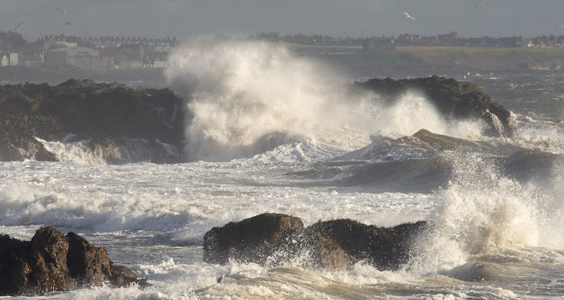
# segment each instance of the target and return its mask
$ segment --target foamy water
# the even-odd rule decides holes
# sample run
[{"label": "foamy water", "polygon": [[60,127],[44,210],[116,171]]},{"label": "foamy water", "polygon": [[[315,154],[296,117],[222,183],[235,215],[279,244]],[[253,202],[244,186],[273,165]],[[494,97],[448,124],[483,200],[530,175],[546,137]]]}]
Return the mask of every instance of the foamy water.
[{"label": "foamy water", "polygon": [[[190,160],[225,160],[252,155],[248,148],[264,135],[281,130],[308,137],[320,143],[336,146],[342,149],[353,150],[369,143],[368,136],[376,132],[394,136],[410,135],[422,128],[441,134],[466,137],[479,134],[481,127],[478,121],[449,122],[442,118],[425,98],[412,92],[407,92],[391,107],[373,93],[351,94],[344,85],[343,78],[311,61],[295,56],[284,47],[257,42],[227,41],[223,42],[197,42],[175,50],[168,61],[170,66],[166,71],[167,80],[175,93],[189,100],[188,108],[195,116],[187,128],[186,137],[190,142],[186,150]],[[337,130],[342,129],[356,133],[355,140],[344,138]]]},{"label": "foamy water", "polygon": [[[193,162],[178,164],[156,164],[142,162],[114,165],[105,164],[104,153],[91,152],[80,143],[55,143],[43,141],[46,147],[58,155],[62,162],[0,162],[0,232],[28,240],[40,226],[54,226],[63,231],[76,231],[95,244],[105,246],[113,262],[125,265],[148,277],[149,289],[134,287],[115,289],[100,287],[47,295],[47,299],[473,299],[533,299],[560,298],[564,293],[564,240],[563,236],[564,136],[560,121],[543,115],[527,116],[517,113],[517,137],[496,139],[480,136],[481,123],[473,121],[448,121],[442,118],[423,96],[409,92],[389,106],[375,94],[348,95],[341,78],[314,63],[292,55],[288,50],[265,44],[230,42],[192,44],[173,53],[167,75],[174,91],[188,100],[186,108],[195,115],[192,123],[186,124],[187,154]],[[381,271],[361,263],[346,270],[308,269],[302,260],[268,267],[232,261],[224,266],[203,263],[203,235],[211,228],[266,212],[276,212],[300,217],[307,226],[321,220],[348,218],[382,227],[421,220],[429,221],[430,229],[417,240],[411,261],[398,271]],[[412,135],[421,128],[464,140],[446,139],[447,148],[438,148]]]}]

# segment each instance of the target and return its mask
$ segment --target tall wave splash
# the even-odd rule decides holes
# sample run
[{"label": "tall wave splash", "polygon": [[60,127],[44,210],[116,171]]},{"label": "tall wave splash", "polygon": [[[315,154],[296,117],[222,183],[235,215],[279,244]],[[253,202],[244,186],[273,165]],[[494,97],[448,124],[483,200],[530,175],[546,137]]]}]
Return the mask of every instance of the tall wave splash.
[{"label": "tall wave splash", "polygon": [[169,66],[165,73],[169,85],[176,94],[187,100],[189,110],[193,117],[186,129],[187,147],[186,151],[189,160],[225,160],[257,154],[255,143],[265,135],[281,132],[286,136],[301,136],[313,141],[315,145],[326,145],[345,150],[356,149],[369,143],[369,135],[375,132],[399,136],[412,134],[423,127],[437,133],[448,134],[456,136],[470,132],[479,132],[479,129],[468,130],[476,125],[459,123],[454,126],[443,119],[422,96],[408,92],[392,106],[387,106],[373,93],[350,93],[349,86],[343,85],[343,77],[333,71],[302,57],[298,57],[285,47],[262,42],[238,41],[197,41],[178,48],[169,58]]},{"label": "tall wave splash", "polygon": [[408,267],[411,271],[425,273],[443,272],[483,256],[500,255],[505,251],[521,251],[518,249],[552,249],[558,251],[564,250],[564,239],[562,233],[564,205],[561,201],[564,183],[564,161],[560,160],[555,163],[550,172],[554,175],[547,181],[520,182],[503,174],[493,162],[476,154],[459,154],[452,158],[454,165],[454,174],[449,184],[436,193],[442,204],[435,215],[431,217],[431,229],[420,240],[417,248],[418,256]]}]

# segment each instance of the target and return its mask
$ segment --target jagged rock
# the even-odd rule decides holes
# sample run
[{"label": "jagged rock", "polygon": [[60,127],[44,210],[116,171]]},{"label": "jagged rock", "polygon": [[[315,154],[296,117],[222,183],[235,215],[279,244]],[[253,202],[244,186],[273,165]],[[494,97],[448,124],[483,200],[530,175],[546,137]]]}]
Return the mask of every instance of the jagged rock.
[{"label": "jagged rock", "polygon": [[231,222],[220,228],[216,227],[206,233],[204,240],[204,261],[211,263],[226,264],[230,259],[246,262],[252,262],[260,264],[302,261],[303,267],[340,268],[347,268],[360,261],[364,261],[382,270],[397,269],[402,265],[408,262],[412,241],[425,228],[426,222],[409,223],[390,228],[380,228],[346,219],[334,220],[317,223],[304,229],[300,219],[292,216],[266,213],[235,223]]},{"label": "jagged rock", "polygon": [[[118,83],[96,83],[90,80],[78,80],[72,79],[55,86],[44,84],[25,84],[0,86],[0,160],[21,160],[26,159],[55,160],[56,156],[48,151],[35,137],[50,141],[62,141],[70,134],[87,138],[94,138],[89,147],[105,152],[100,157],[105,158],[110,163],[123,163],[130,159],[130,151],[140,153],[137,148],[130,149],[132,138],[147,141],[149,151],[144,150],[142,157],[135,156],[135,160],[148,160],[158,163],[180,162],[185,160],[182,151],[185,141],[184,127],[193,116],[183,108],[183,100],[176,96],[168,89],[147,89],[137,90]],[[487,132],[493,135],[511,136],[514,132],[510,122],[510,112],[495,102],[475,84],[435,77],[397,80],[387,79],[372,79],[354,85],[379,93],[390,101],[408,90],[415,90],[425,95],[437,108],[440,113],[447,118],[475,118],[483,120],[488,126]],[[258,144],[267,147],[272,146],[269,141],[272,137],[261,139]],[[94,137],[102,137],[102,141]]]},{"label": "jagged rock", "polygon": [[[49,152],[34,137],[49,141],[62,141],[70,134],[83,137],[99,139],[104,138],[105,142],[95,143],[101,151],[106,145],[113,149],[127,149],[129,139],[142,139],[147,141],[148,147],[155,146],[156,150],[152,152],[146,151],[150,156],[143,159],[158,162],[178,162],[184,159],[181,155],[173,156],[182,151],[168,151],[166,155],[162,154],[162,145],[169,145],[178,149],[184,149],[184,137],[185,113],[182,107],[183,100],[177,97],[168,89],[152,89],[136,90],[121,84],[96,83],[89,80],[69,80],[57,86],[50,86],[46,84],[25,84],[0,86],[0,132],[5,131],[4,135],[0,134],[0,160],[20,160],[25,159],[50,160],[56,159],[55,155]],[[120,159],[114,159],[116,153],[109,153],[109,163],[124,161]],[[117,156],[128,156],[120,152]]]},{"label": "jagged rock", "polygon": [[33,295],[42,294],[53,291],[65,291],[87,286],[98,285],[105,283],[115,287],[125,286],[134,283],[142,285],[146,285],[145,281],[138,279],[135,273],[125,267],[114,265],[107,256],[105,249],[93,246],[81,237],[71,232],[66,236],[52,227],[45,227],[38,230],[31,241],[20,241],[5,235],[0,235],[0,289],[0,296],[11,295]]},{"label": "jagged rock", "polygon": [[486,133],[495,136],[506,136],[511,137],[514,133],[514,129],[511,124],[511,113],[501,105],[497,103],[476,84],[465,82],[459,82],[453,79],[447,79],[443,77],[434,76],[425,78],[405,79],[395,80],[390,78],[382,79],[371,79],[365,82],[358,82],[354,85],[378,93],[386,100],[391,101],[395,100],[398,96],[410,90],[422,93],[437,109],[442,115],[448,119],[468,119],[473,118],[483,120],[488,127]]},{"label": "jagged rock", "polygon": [[298,263],[303,267],[331,269],[342,269],[350,267],[354,264],[354,260],[335,240],[326,237],[320,233],[306,229],[286,236],[284,241],[278,246],[274,255],[268,258],[268,262],[274,264],[287,262]]},{"label": "jagged rock", "polygon": [[307,228],[309,230],[319,233],[325,237],[334,240],[346,253],[352,257],[354,261],[365,261],[382,270],[397,269],[402,265],[408,262],[411,245],[413,237],[419,234],[426,223],[422,221],[415,223],[408,223],[389,228],[380,228],[375,226],[363,224],[349,219],[334,220],[319,222]]},{"label": "jagged rock", "polygon": [[286,236],[303,229],[303,222],[298,218],[281,214],[264,213],[251,218],[245,219],[237,223],[231,222],[222,227],[214,227],[204,235],[204,262],[224,264],[230,259],[248,262],[253,262],[264,264],[267,258],[271,256]]},{"label": "jagged rock", "polygon": [[56,156],[47,150],[41,143],[31,136],[24,133],[20,134],[11,134],[2,128],[0,128],[0,161],[21,161],[25,159],[33,159],[41,161],[57,161]]}]

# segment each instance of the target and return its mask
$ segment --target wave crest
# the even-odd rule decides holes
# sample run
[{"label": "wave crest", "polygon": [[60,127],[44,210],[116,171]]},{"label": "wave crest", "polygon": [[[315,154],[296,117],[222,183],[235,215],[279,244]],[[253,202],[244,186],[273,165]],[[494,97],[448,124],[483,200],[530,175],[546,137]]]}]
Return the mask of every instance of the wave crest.
[{"label": "wave crest", "polygon": [[[410,135],[424,127],[434,132],[458,136],[481,132],[476,122],[458,122],[454,125],[444,119],[424,97],[408,91],[391,105],[372,92],[351,92],[350,86],[345,84],[337,73],[302,57],[298,57],[285,47],[262,42],[240,41],[199,41],[179,48],[171,54],[166,74],[168,83],[175,93],[187,100],[187,107],[193,117],[186,128],[187,147],[186,152],[189,160],[222,160],[240,157],[242,147],[249,147],[266,134],[279,131],[289,131],[312,139],[319,143],[337,147],[344,150],[358,149],[368,144],[370,134],[376,132],[393,136]],[[252,151],[242,155],[251,156]]]}]

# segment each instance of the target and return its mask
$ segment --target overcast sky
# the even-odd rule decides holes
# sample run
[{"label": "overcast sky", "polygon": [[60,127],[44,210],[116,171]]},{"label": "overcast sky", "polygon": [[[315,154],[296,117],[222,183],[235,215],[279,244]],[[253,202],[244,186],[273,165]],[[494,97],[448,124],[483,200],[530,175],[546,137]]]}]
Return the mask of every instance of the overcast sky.
[{"label": "overcast sky", "polygon": [[[455,31],[462,36],[500,36],[517,35],[530,36],[555,33],[564,34],[564,29],[557,27],[564,24],[564,0],[324,0],[102,0],[0,0],[0,30],[12,30],[19,22],[25,22],[19,29],[26,39],[33,40],[41,36],[59,33],[88,36],[113,35],[158,37],[175,36],[182,38],[221,32],[231,34],[249,34],[274,31],[284,34],[320,34],[357,37],[368,36],[393,35],[404,33],[416,33],[430,35]],[[403,11],[408,11],[417,21],[410,20],[404,16]],[[72,21],[71,25],[64,24]]]}]

